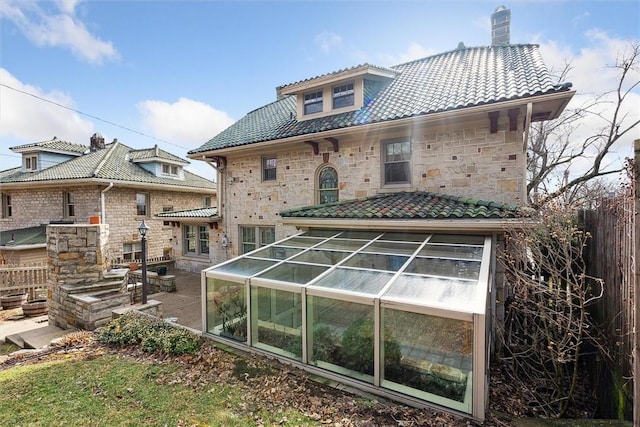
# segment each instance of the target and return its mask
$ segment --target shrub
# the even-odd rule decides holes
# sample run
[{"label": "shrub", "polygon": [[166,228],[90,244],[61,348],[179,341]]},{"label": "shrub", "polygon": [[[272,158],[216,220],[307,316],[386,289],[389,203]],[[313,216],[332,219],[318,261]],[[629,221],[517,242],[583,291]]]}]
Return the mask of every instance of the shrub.
[{"label": "shrub", "polygon": [[[362,318],[351,323],[344,333],[342,339],[342,349],[341,354],[344,367],[367,374],[373,374],[374,358],[374,321],[370,318]],[[400,365],[401,355],[400,346],[397,340],[388,333],[385,333],[384,342],[384,362],[385,368],[391,369],[395,369]]]},{"label": "shrub", "polygon": [[105,344],[121,346],[132,345],[138,345],[146,352],[158,351],[173,355],[192,354],[198,350],[202,343],[202,339],[188,330],[171,325],[159,319],[131,311],[112,321],[101,329],[98,335],[98,341]]}]

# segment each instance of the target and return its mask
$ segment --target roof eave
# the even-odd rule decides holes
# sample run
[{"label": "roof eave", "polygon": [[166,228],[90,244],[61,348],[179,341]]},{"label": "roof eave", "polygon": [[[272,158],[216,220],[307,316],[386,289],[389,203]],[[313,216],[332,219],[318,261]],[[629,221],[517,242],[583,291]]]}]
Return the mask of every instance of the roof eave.
[{"label": "roof eave", "polygon": [[0,251],[18,251],[34,249],[38,249],[45,248],[47,247],[46,243],[43,243],[39,244],[34,244],[12,245],[4,245],[0,246]]},{"label": "roof eave", "polygon": [[[131,181],[119,181],[114,179],[98,178],[79,178],[77,179],[64,179],[36,181],[26,181],[2,183],[3,189],[19,189],[26,186],[33,187],[49,187],[70,186],[95,185],[108,185],[112,183],[117,187],[130,188],[138,188],[162,190],[169,190],[177,192],[195,192],[203,194],[217,194],[217,188],[212,188],[185,186],[178,186],[167,184],[151,183]],[[214,186],[217,184],[212,182]]]}]

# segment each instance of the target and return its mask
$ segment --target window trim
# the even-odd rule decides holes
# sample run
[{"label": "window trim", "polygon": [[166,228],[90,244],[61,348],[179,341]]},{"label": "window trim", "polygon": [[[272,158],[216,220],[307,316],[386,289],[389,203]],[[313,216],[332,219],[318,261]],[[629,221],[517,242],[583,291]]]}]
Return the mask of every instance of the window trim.
[{"label": "window trim", "polygon": [[[315,200],[316,204],[322,204],[333,203],[339,201],[339,176],[337,168],[331,164],[325,163],[320,166],[316,171],[315,178]],[[336,187],[330,188],[322,189],[320,183],[320,179],[323,171],[328,168],[332,168],[335,172],[336,178]],[[322,202],[322,192],[335,191],[336,193],[336,200],[329,202]]]},{"label": "window trim", "polygon": [[[277,181],[277,158],[276,154],[271,156],[263,156],[261,161],[262,167],[262,181],[265,182],[273,181]],[[273,167],[267,167],[267,163],[272,159],[275,163]],[[267,177],[267,171],[270,171],[273,170],[273,177]]]},{"label": "window trim", "polygon": [[12,199],[11,194],[3,193],[2,194],[2,218],[11,218],[13,215],[13,210]]},{"label": "window trim", "polygon": [[[403,137],[381,140],[381,180],[382,186],[410,186],[412,183],[412,169],[413,150],[411,137],[407,136],[408,137]],[[408,160],[387,161],[387,146],[393,144],[397,144],[400,143],[408,143],[409,147]],[[406,163],[408,168],[407,173],[407,181],[395,181],[387,182],[387,164],[398,164],[400,163]]]},{"label": "window trim", "polygon": [[[245,254],[259,248],[275,242],[275,225],[238,225],[238,235],[240,243],[239,246],[239,250],[240,254]],[[243,230],[253,230],[254,242],[244,240],[244,235]],[[265,241],[263,231],[267,231],[271,232],[273,237],[272,241]],[[251,249],[245,250],[245,245],[251,245],[254,247]]]},{"label": "window trim", "polygon": [[[337,110],[354,107],[355,103],[355,82],[348,82],[332,86],[331,90],[332,96],[332,109]],[[351,103],[336,107],[336,100],[341,100],[346,99],[351,96]],[[339,89],[339,91],[337,94],[335,89]]]},{"label": "window trim", "polygon": [[63,213],[65,218],[75,217],[75,197],[74,193],[65,191],[63,194],[63,208],[64,212]]},{"label": "window trim", "polygon": [[[183,248],[182,252],[184,256],[204,258],[209,258],[211,251],[209,228],[206,224],[184,224],[182,228]],[[194,235],[190,239],[188,231],[190,227],[194,229]],[[194,242],[194,251],[189,250],[190,246],[189,243],[192,239]],[[203,243],[206,243],[206,251],[203,250]],[[203,238],[203,232],[207,236]]]},{"label": "window trim", "polygon": [[24,156],[24,167],[26,171],[38,171],[38,157],[39,156],[35,155]]},{"label": "window trim", "polygon": [[[177,177],[179,174],[179,169],[177,165],[173,165],[168,163],[162,163],[162,174],[168,176]],[[167,170],[164,169],[166,168]]]},{"label": "window trim", "polygon": [[[132,241],[130,242],[124,242],[122,248],[122,259],[128,261],[141,260],[142,256],[142,241]],[[130,246],[131,250],[129,251],[125,251],[125,246]],[[129,256],[129,258],[126,257]]]},{"label": "window trim", "polygon": [[[324,94],[322,89],[318,89],[320,90],[316,90],[303,94],[303,111],[304,115],[310,115],[322,113],[324,110],[324,106],[323,102]],[[317,111],[308,111],[308,106],[319,106],[321,108]]]},{"label": "window trim", "polygon": [[[150,216],[150,194],[148,193],[140,192],[136,192],[135,194],[136,212],[136,216],[149,218]],[[145,201],[144,205],[145,211],[144,213],[140,213],[140,209],[139,209],[141,205],[138,202],[138,197],[139,195],[143,195],[145,197]]]}]

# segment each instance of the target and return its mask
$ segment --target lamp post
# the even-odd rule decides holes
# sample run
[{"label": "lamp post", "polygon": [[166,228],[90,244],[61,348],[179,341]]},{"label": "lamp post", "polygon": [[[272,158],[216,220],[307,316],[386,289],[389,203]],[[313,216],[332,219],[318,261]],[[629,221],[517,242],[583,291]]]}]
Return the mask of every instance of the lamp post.
[{"label": "lamp post", "polygon": [[147,303],[147,264],[146,241],[146,234],[150,228],[143,219],[138,228],[141,238],[142,262],[142,305]]}]

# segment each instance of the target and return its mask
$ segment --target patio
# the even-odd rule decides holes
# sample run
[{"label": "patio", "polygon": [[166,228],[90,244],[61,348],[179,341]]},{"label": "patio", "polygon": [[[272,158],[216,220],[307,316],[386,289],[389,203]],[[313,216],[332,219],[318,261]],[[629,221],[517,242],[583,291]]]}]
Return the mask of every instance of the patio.
[{"label": "patio", "polygon": [[175,276],[175,280],[176,292],[162,292],[149,295],[149,299],[156,300],[162,302],[162,314],[163,318],[168,319],[176,318],[175,323],[202,332],[201,279],[201,274],[175,269],[170,269],[168,274]]}]

